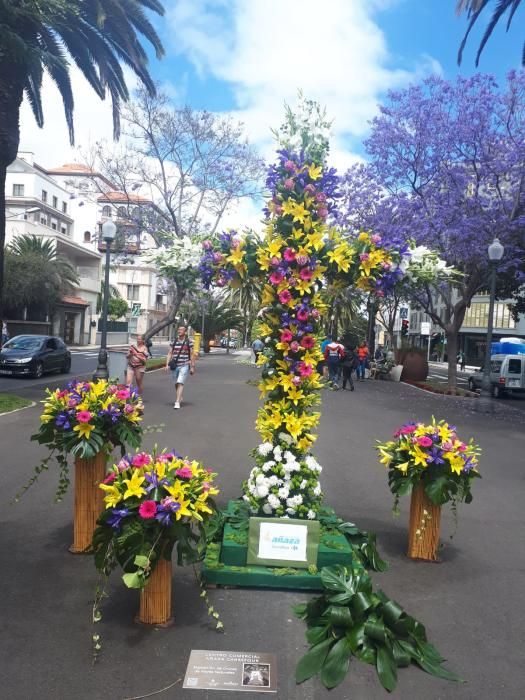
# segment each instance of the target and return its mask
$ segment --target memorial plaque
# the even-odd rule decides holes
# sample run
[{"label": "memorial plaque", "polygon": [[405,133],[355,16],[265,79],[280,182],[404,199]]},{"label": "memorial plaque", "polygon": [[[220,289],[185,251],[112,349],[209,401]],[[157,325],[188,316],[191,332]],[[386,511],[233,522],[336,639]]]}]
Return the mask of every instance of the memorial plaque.
[{"label": "memorial plaque", "polygon": [[319,542],[319,522],[287,518],[260,518],[250,517],[247,562],[247,564],[275,567],[282,567],[307,568],[311,565],[316,565]]},{"label": "memorial plaque", "polygon": [[276,658],[274,654],[245,652],[200,650],[192,650],[184,679],[183,688],[190,689],[197,689],[260,692],[277,692],[277,677]]}]

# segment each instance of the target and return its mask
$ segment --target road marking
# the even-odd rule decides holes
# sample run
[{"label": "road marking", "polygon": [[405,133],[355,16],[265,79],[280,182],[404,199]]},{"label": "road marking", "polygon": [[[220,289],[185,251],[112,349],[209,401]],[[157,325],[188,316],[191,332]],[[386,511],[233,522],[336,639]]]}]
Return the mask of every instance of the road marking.
[{"label": "road marking", "polygon": [[98,352],[76,351],[71,351],[71,355],[76,355],[90,357],[97,357],[99,353]]}]

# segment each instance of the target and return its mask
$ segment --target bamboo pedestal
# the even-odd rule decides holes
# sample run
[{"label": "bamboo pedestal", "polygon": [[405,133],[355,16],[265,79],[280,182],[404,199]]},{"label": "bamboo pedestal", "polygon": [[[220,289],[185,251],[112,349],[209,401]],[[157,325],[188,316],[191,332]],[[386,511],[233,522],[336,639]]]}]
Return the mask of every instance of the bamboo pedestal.
[{"label": "bamboo pedestal", "polygon": [[96,526],[96,522],[103,509],[103,491],[98,487],[105,477],[106,467],[106,455],[101,452],[91,459],[75,458],[74,512],[74,541],[68,551],[76,554],[85,553],[91,548],[93,533]]},{"label": "bamboo pedestal", "polygon": [[136,618],[136,622],[149,625],[166,626],[170,626],[173,624],[171,599],[172,595],[172,562],[161,557],[148,580],[147,584],[140,594],[140,609]]},{"label": "bamboo pedestal", "polygon": [[424,484],[420,484],[412,490],[410,509],[408,557],[416,559],[431,561],[438,561],[438,552],[440,536],[440,529],[441,507],[433,504],[424,493]]}]

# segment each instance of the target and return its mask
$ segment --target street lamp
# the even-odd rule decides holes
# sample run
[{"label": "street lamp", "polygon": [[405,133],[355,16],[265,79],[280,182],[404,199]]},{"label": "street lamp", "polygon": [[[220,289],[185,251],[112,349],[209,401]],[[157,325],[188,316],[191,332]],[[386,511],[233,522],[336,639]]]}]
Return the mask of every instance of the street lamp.
[{"label": "street lamp", "polygon": [[107,323],[109,296],[109,281],[111,244],[115,238],[117,228],[114,222],[110,218],[102,224],[102,236],[106,244],[105,278],[104,281],[103,296],[102,315],[101,344],[99,352],[97,368],[93,376],[93,380],[102,379],[109,379],[108,365],[107,342]]},{"label": "street lamp", "polygon": [[502,258],[504,254],[504,247],[496,237],[488,247],[490,280],[489,305],[486,346],[484,362],[481,392],[481,401],[480,408],[485,411],[490,411],[494,410],[494,404],[490,401],[491,389],[490,375],[491,355],[491,349],[493,329],[493,320],[496,285],[496,269],[499,262]]},{"label": "street lamp", "polygon": [[204,341],[205,319],[205,313],[207,305],[207,300],[204,296],[201,300],[202,313],[201,322],[201,340],[200,353],[199,351],[200,356],[204,356]]}]

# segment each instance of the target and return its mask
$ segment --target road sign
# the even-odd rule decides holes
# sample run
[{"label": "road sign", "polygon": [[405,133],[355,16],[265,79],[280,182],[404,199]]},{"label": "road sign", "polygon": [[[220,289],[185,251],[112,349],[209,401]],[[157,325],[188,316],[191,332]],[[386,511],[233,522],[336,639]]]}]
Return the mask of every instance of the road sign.
[{"label": "road sign", "polygon": [[141,313],[141,303],[139,302],[133,302],[132,304],[131,313],[131,317],[139,317]]},{"label": "road sign", "polygon": [[421,322],[420,333],[421,335],[425,335],[429,336],[430,335],[431,323],[429,322]]},{"label": "road sign", "polygon": [[399,312],[399,318],[402,319],[408,319],[408,308],[406,307],[400,307]]}]

